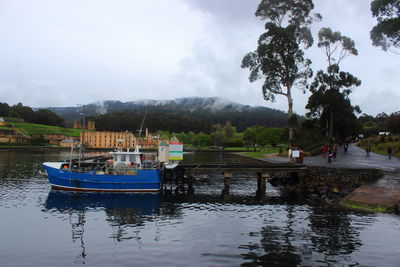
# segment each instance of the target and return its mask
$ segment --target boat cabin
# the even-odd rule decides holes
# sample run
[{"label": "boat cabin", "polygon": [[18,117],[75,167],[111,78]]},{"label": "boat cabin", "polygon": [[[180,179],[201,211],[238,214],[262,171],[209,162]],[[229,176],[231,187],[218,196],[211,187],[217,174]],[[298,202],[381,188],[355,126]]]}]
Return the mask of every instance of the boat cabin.
[{"label": "boat cabin", "polygon": [[127,166],[135,165],[139,168],[141,167],[142,163],[143,154],[137,151],[136,150],[132,152],[128,150],[126,151],[117,151],[109,152],[112,156],[113,158],[114,166],[116,166],[121,163],[126,165]]}]

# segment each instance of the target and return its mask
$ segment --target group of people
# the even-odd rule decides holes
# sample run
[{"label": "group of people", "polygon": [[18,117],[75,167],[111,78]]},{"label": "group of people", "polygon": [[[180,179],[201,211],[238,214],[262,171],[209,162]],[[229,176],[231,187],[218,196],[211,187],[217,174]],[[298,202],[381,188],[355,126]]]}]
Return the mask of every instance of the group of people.
[{"label": "group of people", "polygon": [[[332,163],[332,159],[336,158],[337,154],[337,149],[336,145],[332,145],[328,144],[330,145],[323,145],[321,148],[322,154],[324,159],[328,158],[328,163]],[[371,156],[371,146],[369,145],[368,144],[365,148],[367,158]],[[349,145],[349,144],[347,141],[343,143],[343,149],[345,153],[347,153]],[[392,155],[392,148],[389,146],[387,149],[388,160],[389,159],[391,159]]]},{"label": "group of people", "polygon": [[[323,159],[328,159],[328,163],[332,163],[332,159],[335,159],[337,156],[337,146],[332,144],[327,144],[329,145],[324,144],[321,148]],[[341,144],[343,145],[343,149],[344,153],[347,153],[349,148],[349,143],[353,141],[353,139],[352,137],[348,137],[342,141]]]},{"label": "group of people", "polygon": [[[337,149],[336,145],[323,145],[321,149],[322,150],[322,154],[324,159],[328,158],[328,163],[331,163],[333,158],[336,158],[337,156]],[[347,153],[347,148],[346,151]]]},{"label": "group of people", "polygon": [[[371,146],[369,145],[367,145],[365,149],[366,153],[366,156],[369,157],[370,157],[371,153]],[[387,151],[388,159],[391,159],[392,155],[392,148],[389,146],[388,145]]]}]

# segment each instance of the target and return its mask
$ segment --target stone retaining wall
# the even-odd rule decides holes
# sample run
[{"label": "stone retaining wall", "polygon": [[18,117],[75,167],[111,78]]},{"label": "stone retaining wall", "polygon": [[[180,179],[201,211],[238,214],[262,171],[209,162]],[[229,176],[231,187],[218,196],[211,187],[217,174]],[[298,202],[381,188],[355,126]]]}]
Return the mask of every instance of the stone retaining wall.
[{"label": "stone retaining wall", "polygon": [[307,197],[321,198],[329,202],[334,202],[338,201],[362,185],[369,183],[377,179],[384,174],[378,169],[344,169],[320,167],[308,167],[308,171],[304,177],[289,177],[291,178],[278,177],[272,178],[271,183],[273,186],[280,185],[290,191],[302,192]]}]

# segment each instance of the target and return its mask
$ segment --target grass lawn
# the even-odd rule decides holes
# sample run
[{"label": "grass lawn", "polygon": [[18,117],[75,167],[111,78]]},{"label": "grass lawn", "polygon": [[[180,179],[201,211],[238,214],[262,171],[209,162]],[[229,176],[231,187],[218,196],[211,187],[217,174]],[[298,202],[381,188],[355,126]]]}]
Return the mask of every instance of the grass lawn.
[{"label": "grass lawn", "polygon": [[229,151],[233,151],[244,150],[248,150],[250,151],[254,149],[250,147],[226,147],[222,150]]},{"label": "grass lawn", "polygon": [[241,152],[240,155],[241,155],[258,159],[261,159],[265,157],[265,154],[272,154],[279,153],[279,149],[277,148],[273,148],[275,149],[268,149],[267,151],[247,152]]},{"label": "grass lawn", "polygon": [[14,128],[5,126],[0,126],[0,129],[3,130],[11,130]]},{"label": "grass lawn", "polygon": [[29,135],[64,135],[77,137],[80,136],[80,132],[83,130],[70,128],[65,128],[56,126],[52,126],[36,124],[19,122],[10,122],[8,123],[12,125],[15,127],[19,130]]},{"label": "grass lawn", "polygon": [[[222,150],[229,151],[236,151],[240,150],[245,151],[250,151],[248,152],[254,151],[254,148],[252,147],[226,147]],[[278,146],[276,147],[267,147],[265,150],[260,148],[261,147],[257,147],[257,151],[260,151],[265,153],[263,154],[277,153],[279,152],[279,148]]]}]

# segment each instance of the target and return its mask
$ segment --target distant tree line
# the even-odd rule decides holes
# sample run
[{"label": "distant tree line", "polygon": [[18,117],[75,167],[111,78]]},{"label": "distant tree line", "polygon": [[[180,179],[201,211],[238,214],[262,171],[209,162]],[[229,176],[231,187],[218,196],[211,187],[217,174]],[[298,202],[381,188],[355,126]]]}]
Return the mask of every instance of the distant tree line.
[{"label": "distant tree line", "polygon": [[361,133],[368,137],[377,135],[380,132],[388,132],[396,134],[400,134],[400,111],[391,113],[390,116],[383,112],[374,117],[367,114],[364,114],[358,118],[359,125],[361,126]]},{"label": "distant tree line", "polygon": [[[193,106],[187,105],[179,105],[166,103],[157,105],[141,105],[116,101],[110,102],[107,106],[107,114],[99,115],[99,107],[94,104],[85,105],[85,112],[87,116],[96,120],[96,126],[101,125],[100,129],[119,129],[117,125],[125,125],[126,119],[124,117],[125,122],[111,123],[110,118],[119,121],[118,115],[132,115],[133,124],[137,124],[148,110],[149,119],[146,119],[146,123],[151,123],[151,120],[157,120],[161,119],[161,125],[165,125],[165,119],[178,120],[183,119],[181,124],[188,123],[187,126],[183,125],[175,125],[172,122],[170,127],[175,129],[182,128],[189,129],[196,132],[201,131],[205,131],[209,133],[212,129],[212,125],[217,124],[223,124],[229,120],[239,131],[243,131],[247,128],[256,125],[267,127],[287,127],[287,114],[284,112],[264,107],[253,107],[245,106],[239,109],[227,106],[223,109],[215,110],[204,108],[199,104],[193,102]],[[80,113],[76,107],[71,107],[67,108],[56,108],[52,110],[64,118],[68,124],[80,118]],[[171,131],[173,129],[168,129],[163,126],[163,129]],[[199,122],[202,122],[197,126],[195,125]],[[131,126],[129,128],[136,128]],[[122,126],[119,128],[124,129]]]},{"label": "distant tree line", "polygon": [[[197,133],[200,132],[211,133],[212,129],[212,125],[210,121],[196,118],[191,116],[187,116],[162,113],[151,113],[146,116],[144,123],[144,128],[148,128],[152,133],[159,130],[163,131],[178,132],[187,132],[192,131]],[[137,132],[140,128],[143,119],[146,113],[137,113],[129,111],[119,111],[117,112],[104,114],[95,116],[89,116],[88,119],[95,121],[96,129],[100,130],[115,131],[127,131]]]},{"label": "distant tree line", "polygon": [[[176,136],[181,142],[198,147],[241,147],[245,146],[250,148],[274,146],[281,144],[288,144],[288,127],[267,127],[255,124],[241,130],[228,120],[223,123],[211,123],[211,120],[203,120],[187,115],[170,114],[158,112],[148,114],[144,122],[143,128],[147,128],[154,134],[159,134],[164,140]],[[364,134],[365,137],[374,136],[383,131],[388,131],[395,134],[400,132],[400,111],[391,114],[381,113],[374,117],[364,113],[360,117],[337,114],[334,131],[337,139],[353,135]],[[293,142],[304,149],[310,151],[326,140],[324,136],[327,129],[324,125],[324,120],[317,118],[300,119],[296,116],[292,116],[290,124],[294,131]],[[137,113],[129,111],[120,111],[101,115],[86,117],[95,121],[97,130],[118,131],[131,131],[137,135],[145,113]],[[34,111],[29,107],[19,104],[12,106],[0,102],[0,116],[20,118],[27,122],[49,125],[64,126],[64,120],[53,112],[45,109]],[[338,111],[346,112],[345,108],[352,106],[348,104],[341,104],[338,100]],[[43,140],[35,140],[39,143]]]},{"label": "distant tree line", "polygon": [[21,103],[15,104],[17,105],[10,106],[6,103],[0,102],[0,117],[10,117],[22,119],[28,123],[32,123],[48,125],[55,126],[64,126],[64,119],[55,113],[50,110],[46,109],[41,109],[34,111],[30,106],[25,106]]},{"label": "distant tree line", "polygon": [[209,134],[203,132],[195,133],[193,131],[187,132],[177,132],[161,131],[155,132],[163,139],[167,139],[173,136],[177,137],[182,142],[186,144],[191,144],[197,147],[212,147],[216,148],[231,147],[246,147],[250,148],[274,146],[286,143],[287,129],[281,128],[271,128],[259,126],[253,126],[248,128],[242,132],[238,132],[236,127],[234,127],[228,120],[224,125],[218,124],[212,125],[212,132]]}]

